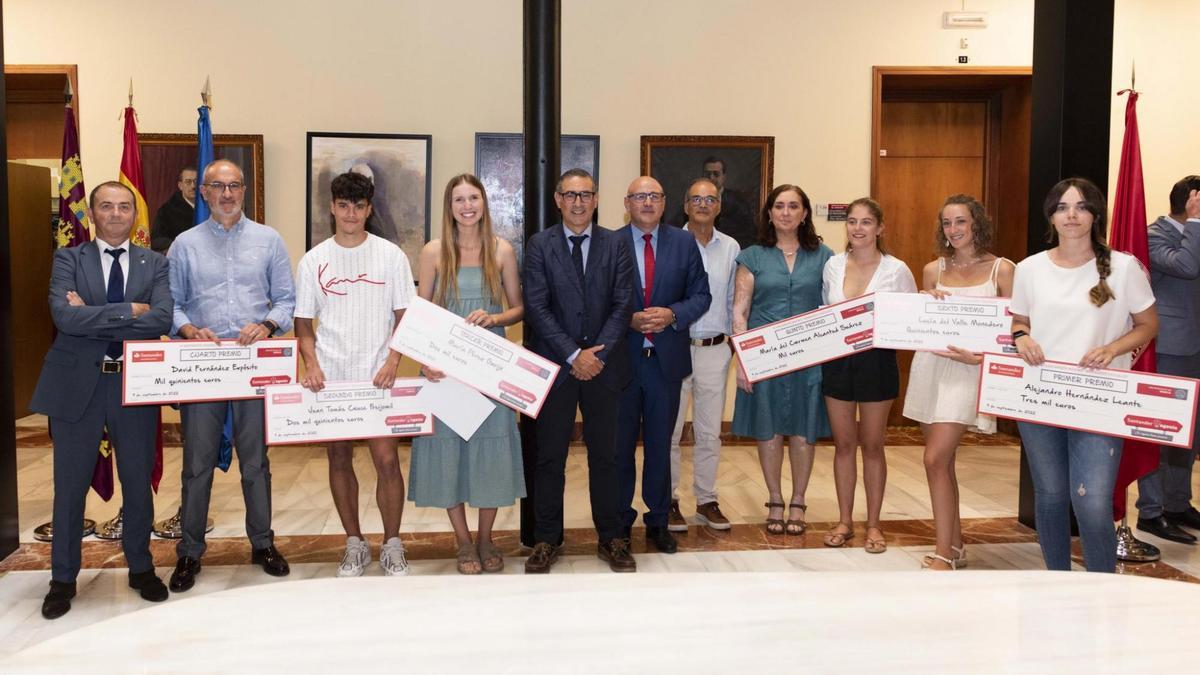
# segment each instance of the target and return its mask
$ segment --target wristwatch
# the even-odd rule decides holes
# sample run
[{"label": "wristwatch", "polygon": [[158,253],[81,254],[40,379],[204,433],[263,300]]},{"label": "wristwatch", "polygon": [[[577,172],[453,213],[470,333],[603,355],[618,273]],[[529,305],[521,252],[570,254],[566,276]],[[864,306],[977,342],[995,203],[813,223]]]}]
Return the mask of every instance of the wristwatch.
[{"label": "wristwatch", "polygon": [[260,324],[269,330],[268,337],[272,337],[279,331],[279,327],[277,323],[269,319],[263,320]]}]

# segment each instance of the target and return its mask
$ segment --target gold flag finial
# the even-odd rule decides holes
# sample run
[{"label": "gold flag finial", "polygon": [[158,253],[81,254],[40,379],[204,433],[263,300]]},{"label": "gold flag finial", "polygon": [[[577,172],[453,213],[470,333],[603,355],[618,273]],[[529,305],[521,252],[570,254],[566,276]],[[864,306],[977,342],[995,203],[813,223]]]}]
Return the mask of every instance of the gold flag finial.
[{"label": "gold flag finial", "polygon": [[68,76],[64,90],[64,98],[65,106],[70,107],[72,103],[74,97],[74,93],[70,78]]},{"label": "gold flag finial", "polygon": [[206,75],[206,79],[204,87],[201,93],[202,101],[204,106],[211,108],[211,90],[210,77]]},{"label": "gold flag finial", "polygon": [[133,108],[133,95],[134,97],[133,88],[133,81],[131,76],[129,83],[128,98],[128,106]]},{"label": "gold flag finial", "polygon": [[1131,61],[1131,83],[1130,90],[1136,90],[1135,84],[1136,84],[1136,60]]}]

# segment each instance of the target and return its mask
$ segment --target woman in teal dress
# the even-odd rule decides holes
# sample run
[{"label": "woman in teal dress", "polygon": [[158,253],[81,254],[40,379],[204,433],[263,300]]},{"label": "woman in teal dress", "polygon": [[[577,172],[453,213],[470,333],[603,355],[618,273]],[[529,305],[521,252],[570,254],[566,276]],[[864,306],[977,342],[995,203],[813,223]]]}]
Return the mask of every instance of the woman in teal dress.
[{"label": "woman in teal dress", "polygon": [[[801,535],[807,527],[805,494],[813,464],[815,439],[829,434],[829,425],[821,393],[821,369],[818,365],[750,384],[739,366],[732,430],[734,434],[756,438],[761,466],[768,491],[766,530],[769,534]],[[822,272],[826,261],[833,255],[814,230],[810,199],[799,186],[785,184],[772,189],[760,213],[758,245],[748,247],[738,256],[733,311],[733,332],[738,333],[813,310],[821,304]],[[784,437],[787,437],[792,478],[792,495],[786,506],[790,510],[785,524],[781,481]]]},{"label": "woman in teal dress", "polygon": [[[470,439],[464,439],[438,420],[433,435],[415,438],[412,446],[408,498],[418,505],[446,508],[458,543],[457,568],[461,574],[502,571],[504,559],[491,537],[498,507],[509,506],[526,495],[516,413],[499,403]],[[442,236],[424,246],[419,259],[419,295],[464,317],[466,321],[504,336],[504,328],[523,319],[523,311],[517,262],[513,246],[493,234],[485,190],[476,176],[465,174],[452,178],[445,188]],[[466,516],[465,503],[479,509],[477,537],[473,543]],[[422,366],[421,375],[434,382],[445,376],[440,370]]]}]

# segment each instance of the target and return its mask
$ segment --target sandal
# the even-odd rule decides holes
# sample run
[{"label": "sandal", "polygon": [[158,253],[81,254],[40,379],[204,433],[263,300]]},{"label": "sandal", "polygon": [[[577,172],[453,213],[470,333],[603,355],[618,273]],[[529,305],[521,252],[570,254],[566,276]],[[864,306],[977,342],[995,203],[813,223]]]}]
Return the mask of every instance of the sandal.
[{"label": "sandal", "polygon": [[[838,523],[834,528],[830,530],[824,535],[823,542],[825,546],[829,547],[838,548],[844,546],[848,541],[854,537],[854,532],[851,525],[844,523]],[[842,527],[847,528],[845,532],[837,531]]]},{"label": "sandal", "polygon": [[[864,549],[867,553],[876,554],[881,554],[887,550],[887,544],[883,536],[882,530],[877,526],[868,526],[866,530],[867,534],[864,543]],[[877,538],[869,535],[870,530],[875,530],[879,532],[881,536]]]},{"label": "sandal", "polygon": [[955,553],[954,563],[955,561],[955,569],[963,568],[967,567],[967,557],[965,551],[965,544],[959,547],[951,546],[951,550]]},{"label": "sandal", "polygon": [[480,542],[478,546],[478,552],[482,562],[482,571],[489,573],[495,573],[504,570],[504,560],[503,555],[499,549],[490,540]]},{"label": "sandal", "polygon": [[[784,519],[780,518],[773,518],[767,517],[765,521],[765,530],[768,534],[775,535],[783,535],[785,531]],[[781,502],[768,502],[763,505],[768,508],[776,508],[783,509],[787,507]]]},{"label": "sandal", "polygon": [[[785,534],[794,536],[803,535],[807,528],[807,523],[805,519],[795,519],[789,518],[785,524]],[[802,516],[806,515],[807,506],[804,504],[796,504],[794,503],[789,505],[790,510],[800,509]]]},{"label": "sandal", "polygon": [[469,575],[477,575],[482,572],[482,568],[479,554],[474,544],[469,542],[459,545],[457,553],[457,570],[460,574]]},{"label": "sandal", "polygon": [[[953,559],[947,558],[936,553],[925,555],[921,567],[924,570],[933,570],[932,565],[935,561],[940,561],[949,565],[950,571],[957,570],[958,568],[957,559]],[[942,570],[934,570],[937,571],[944,571]]]}]

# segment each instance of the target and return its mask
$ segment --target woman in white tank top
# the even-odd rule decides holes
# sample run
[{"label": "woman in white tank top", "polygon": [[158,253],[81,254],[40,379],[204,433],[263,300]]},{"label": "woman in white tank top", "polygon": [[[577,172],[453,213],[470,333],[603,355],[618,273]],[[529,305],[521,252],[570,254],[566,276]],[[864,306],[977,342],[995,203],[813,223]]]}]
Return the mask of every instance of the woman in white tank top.
[{"label": "woman in white tank top", "polygon": [[[936,531],[935,552],[924,559],[923,568],[944,570],[965,566],[966,560],[959,517],[958,485],[954,465],[957,447],[966,429],[992,434],[997,426],[994,417],[976,414],[980,356],[953,346],[948,352],[917,352],[912,362],[903,415],[920,423],[926,441],[924,458]],[[991,224],[983,206],[971,196],[960,194],[948,198],[942,207],[935,236],[940,257],[924,266],[922,290],[938,297],[950,295],[980,297],[1010,296],[1015,265],[988,252],[993,236]]]}]

